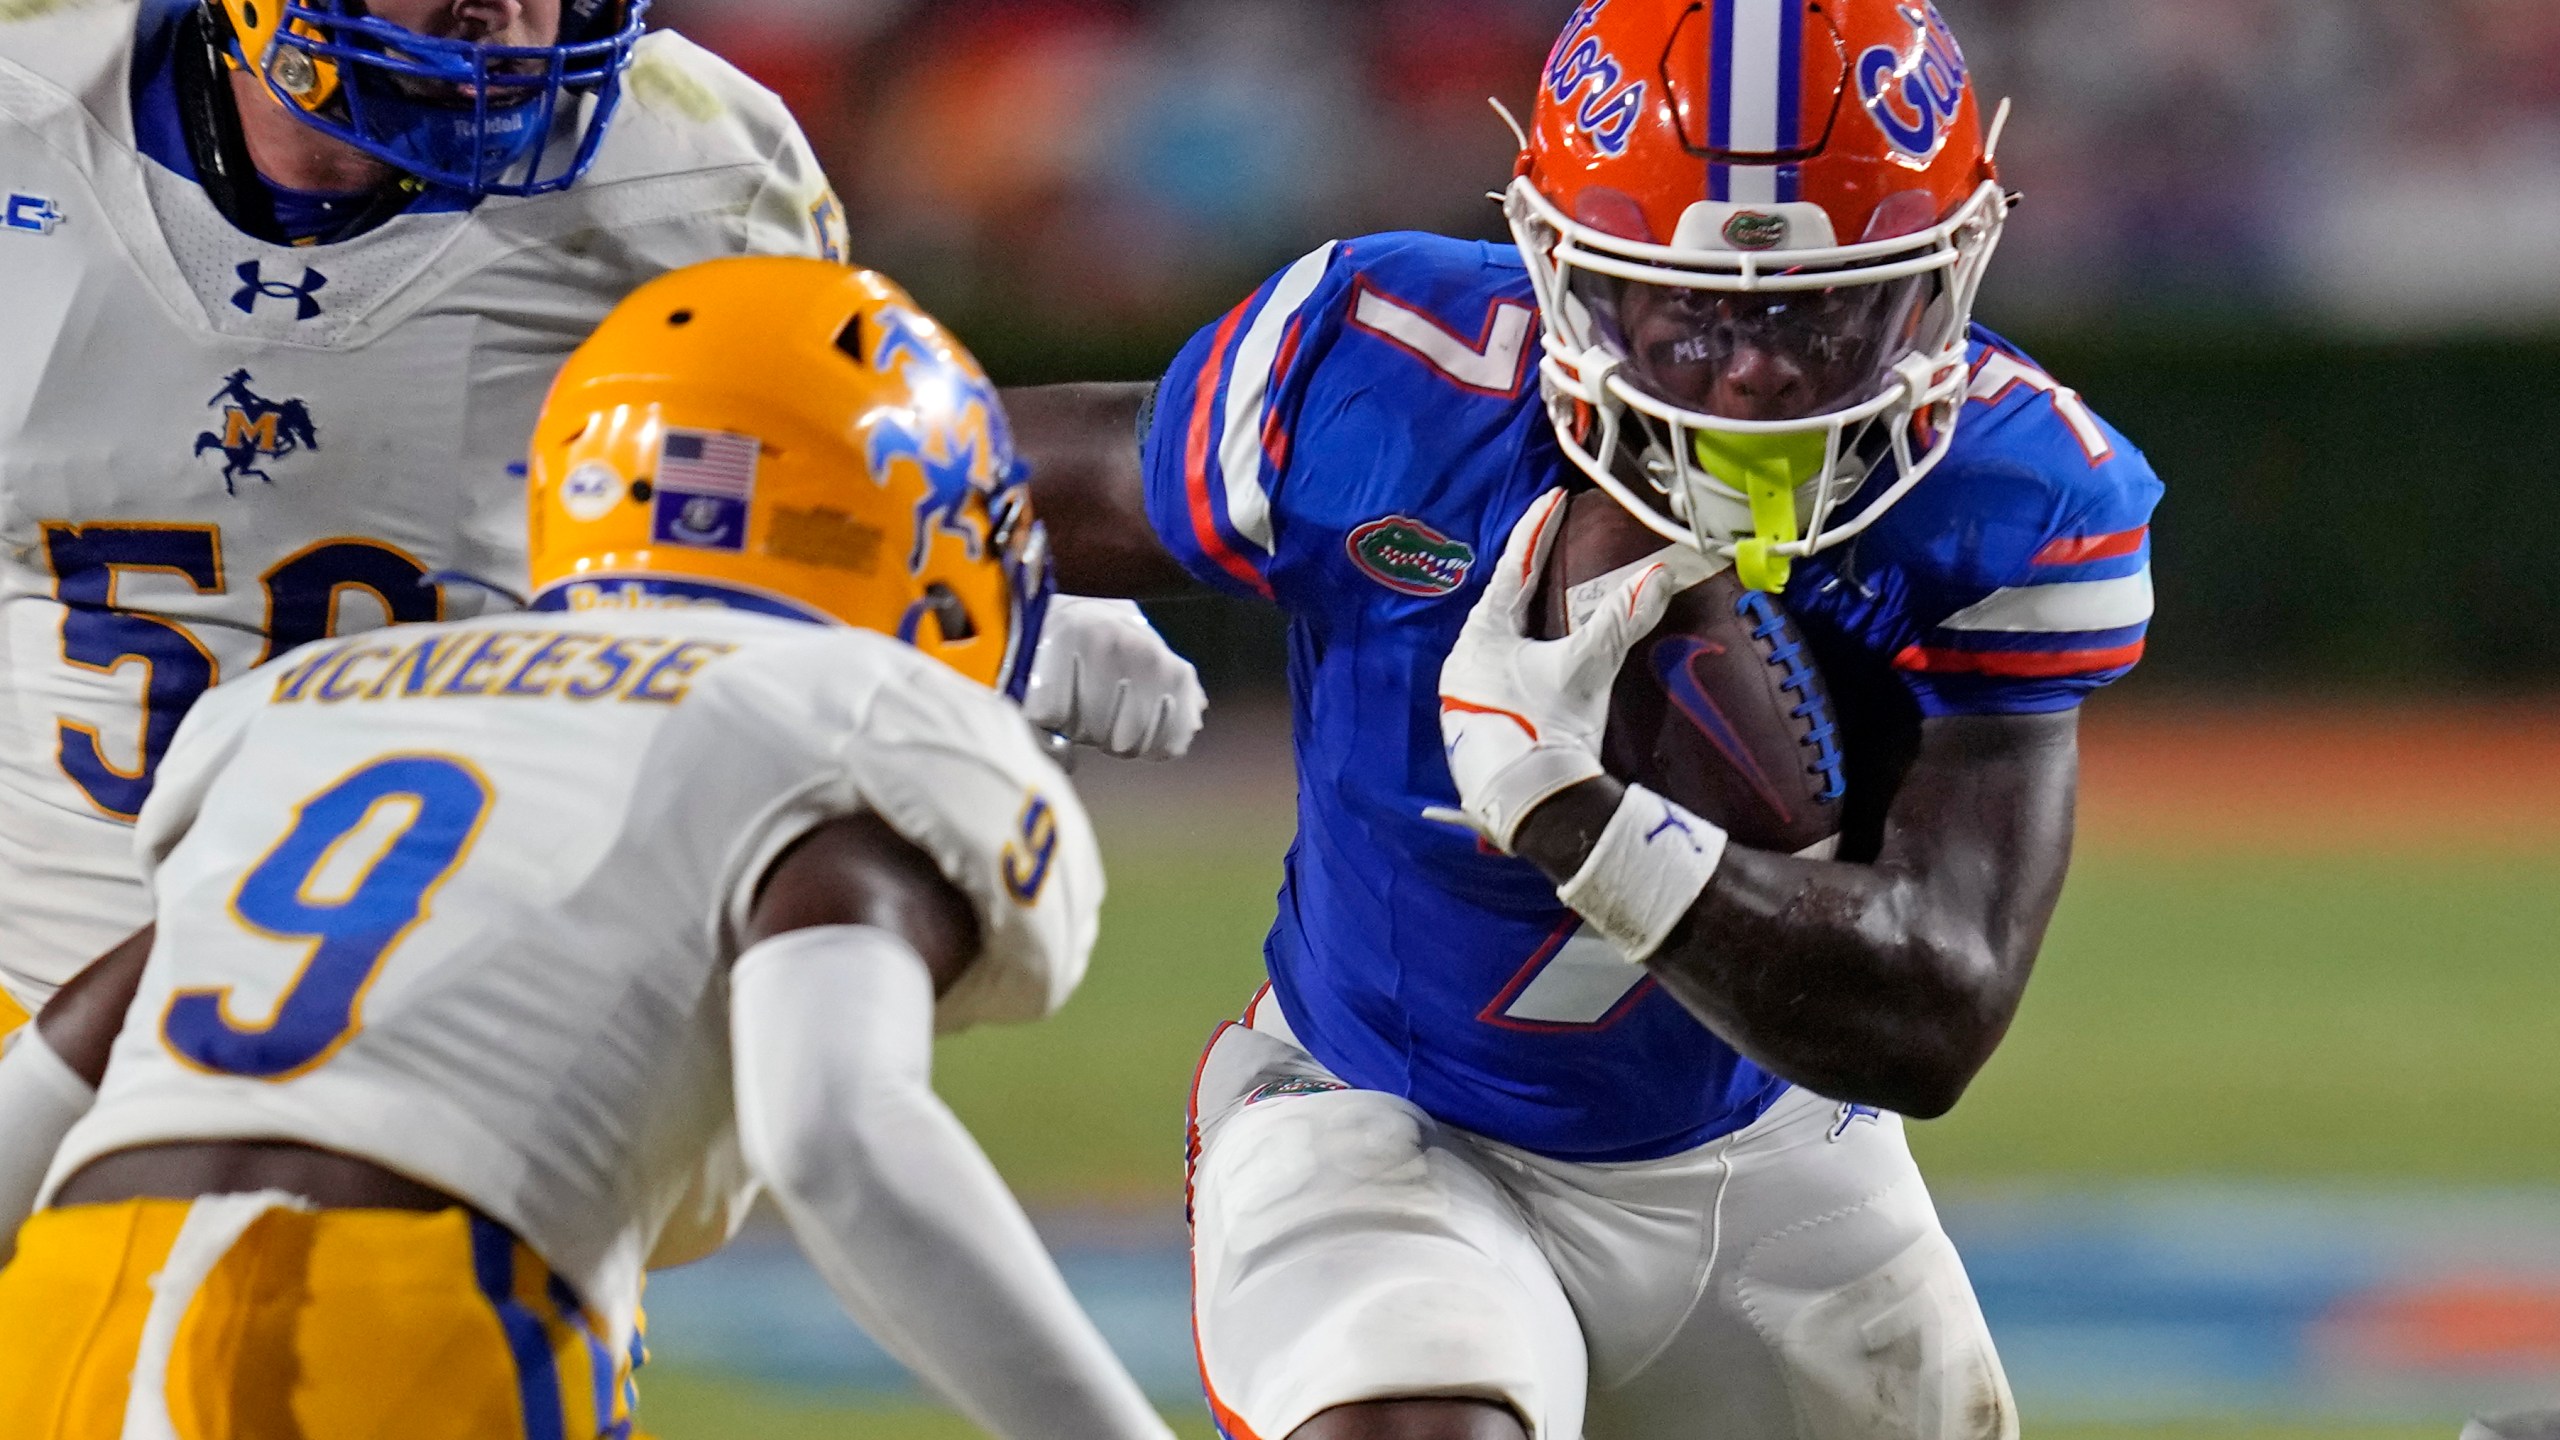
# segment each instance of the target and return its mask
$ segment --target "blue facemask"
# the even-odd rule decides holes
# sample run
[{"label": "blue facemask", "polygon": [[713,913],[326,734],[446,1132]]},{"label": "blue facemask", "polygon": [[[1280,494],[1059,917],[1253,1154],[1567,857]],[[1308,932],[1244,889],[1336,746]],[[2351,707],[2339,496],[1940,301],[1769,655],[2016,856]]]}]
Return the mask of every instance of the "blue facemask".
[{"label": "blue facemask", "polygon": [[[649,0],[569,0],[562,9],[562,43],[548,46],[509,46],[427,37],[363,14],[360,0],[286,0],[283,26],[267,56],[239,58],[263,74],[272,92],[307,124],[430,184],[474,196],[531,196],[567,189],[590,169],[621,96],[621,78],[643,33]],[[322,65],[334,66],[340,81],[334,94],[315,108],[302,101]]]}]

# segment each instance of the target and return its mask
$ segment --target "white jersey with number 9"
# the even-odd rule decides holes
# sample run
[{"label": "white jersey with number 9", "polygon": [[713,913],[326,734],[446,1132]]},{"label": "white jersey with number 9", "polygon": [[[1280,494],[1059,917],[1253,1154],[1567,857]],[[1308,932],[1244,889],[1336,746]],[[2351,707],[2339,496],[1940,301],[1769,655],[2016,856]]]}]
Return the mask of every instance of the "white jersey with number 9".
[{"label": "white jersey with number 9", "polygon": [[95,1111],[66,1140],[48,1188],[105,1153],[152,1143],[251,1138],[297,1142],[365,1158],[453,1195],[511,1229],[617,1325],[628,1326],[643,1264],[691,1258],[725,1240],[749,1197],[732,1121],[725,978],[761,879],[786,848],[828,818],[874,812],[931,857],[979,915],[985,950],[940,1006],[944,1027],[1045,1017],[1082,977],[1104,884],[1095,840],[1077,798],[1014,704],[885,636],[723,611],[533,614],[394,630],[312,646],[210,693],[180,729],[139,828],[160,933]]}]

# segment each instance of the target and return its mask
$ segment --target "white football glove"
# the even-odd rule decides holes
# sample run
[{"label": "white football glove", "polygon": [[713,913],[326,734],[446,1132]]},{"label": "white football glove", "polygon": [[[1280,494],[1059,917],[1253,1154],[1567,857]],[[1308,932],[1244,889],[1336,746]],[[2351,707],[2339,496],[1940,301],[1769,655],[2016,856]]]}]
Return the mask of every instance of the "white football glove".
[{"label": "white football glove", "polygon": [[1537,641],[1527,635],[1531,598],[1560,529],[1565,492],[1558,489],[1533,506],[1516,527],[1485,593],[1476,605],[1443,668],[1440,684],[1444,746],[1463,810],[1425,812],[1429,817],[1472,829],[1508,854],[1521,821],[1540,804],[1575,785],[1604,775],[1599,755],[1614,681],[1632,647],[1660,623],[1676,588],[1665,565],[1652,565],[1623,583],[1580,630],[1559,640]]},{"label": "white football glove", "polygon": [[1025,714],[1039,727],[1121,758],[1172,759],[1185,755],[1202,726],[1207,702],[1195,668],[1167,645],[1134,602],[1059,595],[1051,600],[1024,703]]}]

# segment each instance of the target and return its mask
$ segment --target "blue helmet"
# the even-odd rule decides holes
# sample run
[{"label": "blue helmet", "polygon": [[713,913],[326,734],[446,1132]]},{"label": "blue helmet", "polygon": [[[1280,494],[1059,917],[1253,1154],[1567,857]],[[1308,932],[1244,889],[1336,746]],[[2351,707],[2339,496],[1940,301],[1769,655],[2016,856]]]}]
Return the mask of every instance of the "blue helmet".
[{"label": "blue helmet", "polygon": [[532,196],[572,186],[591,166],[621,97],[621,80],[644,29],[649,0],[563,0],[558,44],[511,46],[425,36],[367,15],[363,0],[219,0],[231,27],[233,59],[263,77],[270,91],[304,123],[432,185],[472,195]]}]

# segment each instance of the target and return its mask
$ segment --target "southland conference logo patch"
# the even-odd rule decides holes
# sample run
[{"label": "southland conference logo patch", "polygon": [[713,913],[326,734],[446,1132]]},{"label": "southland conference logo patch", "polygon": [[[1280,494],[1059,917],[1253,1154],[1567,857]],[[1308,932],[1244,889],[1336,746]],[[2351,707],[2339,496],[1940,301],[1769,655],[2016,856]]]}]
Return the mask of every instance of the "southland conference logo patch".
[{"label": "southland conference logo patch", "polygon": [[196,440],[194,453],[200,458],[209,452],[220,452],[226,461],[223,477],[227,492],[236,496],[238,481],[252,478],[271,486],[275,481],[260,462],[283,460],[302,450],[320,450],[316,426],[307,403],[299,399],[272,401],[251,390],[252,374],[244,369],[231,373],[224,387],[207,404],[222,411],[222,430],[201,432]]},{"label": "southland conference logo patch", "polygon": [[43,235],[51,235],[68,217],[51,198],[20,192],[12,192],[0,198],[0,230]]},{"label": "southland conference logo patch", "polygon": [[1352,561],[1369,577],[1396,593],[1434,599],[1454,592],[1464,584],[1475,560],[1474,548],[1412,518],[1393,516],[1364,525],[1351,533],[1345,545]]}]

